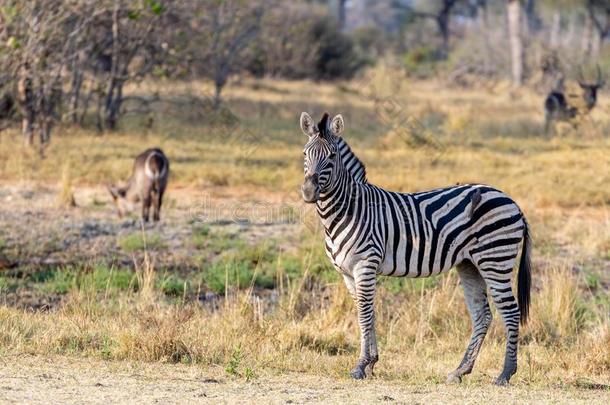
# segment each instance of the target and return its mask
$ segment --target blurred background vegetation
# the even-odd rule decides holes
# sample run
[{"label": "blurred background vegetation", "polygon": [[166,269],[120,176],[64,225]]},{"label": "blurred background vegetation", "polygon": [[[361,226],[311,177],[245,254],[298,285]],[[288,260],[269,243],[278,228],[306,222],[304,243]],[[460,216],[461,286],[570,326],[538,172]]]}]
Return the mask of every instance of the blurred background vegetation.
[{"label": "blurred background vegetation", "polygon": [[604,72],[610,65],[610,52],[606,44],[610,31],[610,3],[606,0],[432,0],[316,0],[284,2],[276,0],[140,0],[136,1],[114,0],[0,0],[0,129],[20,121],[25,144],[32,145],[37,138],[41,155],[50,140],[53,128],[58,123],[96,128],[99,132],[116,130],[123,115],[148,112],[159,96],[153,93],[145,96],[129,95],[124,91],[126,85],[147,80],[169,79],[187,81],[206,78],[214,85],[203,106],[217,111],[222,105],[222,90],[228,82],[245,76],[323,81],[350,79],[383,59],[413,78],[440,77],[453,86],[490,88],[503,81],[511,81],[514,86],[527,85],[542,93],[552,90],[560,78],[573,77],[577,69],[592,72],[592,66],[599,65]]}]

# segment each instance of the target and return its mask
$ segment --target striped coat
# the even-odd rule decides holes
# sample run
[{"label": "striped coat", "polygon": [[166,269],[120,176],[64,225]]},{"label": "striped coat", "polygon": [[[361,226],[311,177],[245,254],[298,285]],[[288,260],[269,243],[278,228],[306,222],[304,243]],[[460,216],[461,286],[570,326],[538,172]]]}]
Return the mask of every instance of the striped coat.
[{"label": "striped coat", "polygon": [[[356,304],[361,332],[361,355],[351,374],[355,378],[364,378],[378,360],[373,303],[377,275],[416,277],[434,276],[457,266],[473,322],[473,336],[460,366],[448,376],[450,381],[458,381],[471,370],[491,319],[487,295],[487,289],[502,316],[507,332],[507,347],[504,368],[496,382],[506,384],[516,369],[517,343],[519,320],[525,322],[528,310],[530,277],[528,228],[524,215],[512,199],[497,189],[479,184],[462,185],[412,194],[387,191],[368,183],[364,166],[339,135],[344,127],[342,116],[337,116],[331,121],[326,114],[316,126],[305,112],[301,119],[301,128],[310,137],[305,149],[305,178],[302,188],[304,200],[315,204],[325,232],[326,251],[335,268],[343,275],[346,285]],[[519,301],[515,299],[510,285],[522,240],[523,244],[519,277]]]}]

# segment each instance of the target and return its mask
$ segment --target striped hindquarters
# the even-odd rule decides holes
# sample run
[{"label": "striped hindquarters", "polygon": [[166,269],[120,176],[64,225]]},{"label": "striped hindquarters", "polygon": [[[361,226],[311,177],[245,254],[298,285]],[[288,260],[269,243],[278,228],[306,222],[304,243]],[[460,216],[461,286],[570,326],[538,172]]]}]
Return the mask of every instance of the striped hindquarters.
[{"label": "striped hindquarters", "polygon": [[502,192],[484,185],[464,185],[412,194],[384,193],[386,211],[382,214],[388,224],[384,259],[380,270],[381,274],[394,276],[425,277],[445,271],[466,259],[472,261],[478,268],[483,267],[500,272],[505,272],[508,267],[513,268],[520,243],[523,238],[525,223],[522,213],[514,201]]}]

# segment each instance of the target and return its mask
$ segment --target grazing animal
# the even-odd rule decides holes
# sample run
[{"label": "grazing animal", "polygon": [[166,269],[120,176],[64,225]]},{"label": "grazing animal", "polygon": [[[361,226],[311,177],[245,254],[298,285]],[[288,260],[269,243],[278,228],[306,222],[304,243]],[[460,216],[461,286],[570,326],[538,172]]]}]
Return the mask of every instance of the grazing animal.
[{"label": "grazing animal", "polygon": [[580,91],[576,92],[566,92],[564,88],[563,77],[559,79],[558,83],[555,88],[549,93],[545,100],[544,106],[545,114],[545,134],[548,134],[551,129],[554,129],[552,124],[559,121],[570,122],[575,128],[579,123],[595,106],[597,101],[597,91],[605,85],[605,81],[602,76],[601,69],[597,65],[597,77],[595,83],[586,82],[580,68],[578,75],[578,83],[580,87]]},{"label": "grazing animal", "polygon": [[145,151],[136,157],[132,175],[125,186],[120,187],[114,186],[109,186],[108,188],[118,209],[119,217],[122,217],[135,203],[142,202],[142,207],[141,216],[144,221],[148,223],[151,204],[153,207],[153,221],[159,221],[163,196],[167,185],[169,174],[169,161],[161,149],[153,148]]},{"label": "grazing animal", "polygon": [[[507,340],[504,367],[495,383],[506,384],[517,369],[517,344],[520,320],[523,325],[528,317],[530,294],[530,238],[525,217],[515,202],[503,193],[491,187],[477,184],[463,185],[410,194],[386,191],[368,182],[364,166],[340,135],[345,127],[341,114],[331,120],[326,112],[317,126],[305,111],[300,118],[301,129],[309,138],[304,148],[304,182],[301,189],[304,201],[315,205],[325,231],[326,252],[337,271],[342,274],[349,293],[355,301],[361,335],[360,358],[351,372],[352,378],[361,379],[372,373],[378,354],[375,326],[374,303],[377,275],[404,277],[430,277],[457,268],[473,324],[472,336],[461,363],[448,377],[449,382],[460,382],[463,375],[470,373],[492,319],[488,298],[488,290],[504,322]],[[518,302],[513,294],[511,280],[521,241],[523,243],[518,276]]]}]

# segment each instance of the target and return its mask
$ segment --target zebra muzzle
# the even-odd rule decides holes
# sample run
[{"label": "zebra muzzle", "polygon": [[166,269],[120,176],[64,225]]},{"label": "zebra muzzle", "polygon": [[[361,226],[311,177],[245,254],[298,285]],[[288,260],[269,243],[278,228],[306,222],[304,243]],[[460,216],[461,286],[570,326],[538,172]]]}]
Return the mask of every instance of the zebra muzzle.
[{"label": "zebra muzzle", "polygon": [[302,194],[304,202],[310,203],[314,203],[318,200],[320,191],[318,179],[318,174],[314,174],[310,176],[306,176],[304,182],[301,187]]}]

